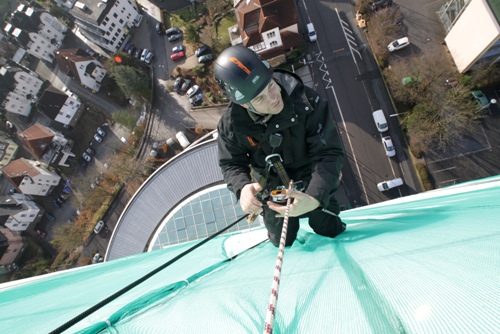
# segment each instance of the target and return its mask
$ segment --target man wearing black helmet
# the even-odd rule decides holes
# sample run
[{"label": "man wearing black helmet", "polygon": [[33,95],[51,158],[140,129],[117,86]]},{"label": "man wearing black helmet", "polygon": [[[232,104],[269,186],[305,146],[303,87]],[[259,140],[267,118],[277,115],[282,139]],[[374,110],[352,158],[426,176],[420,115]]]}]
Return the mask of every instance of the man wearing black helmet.
[{"label": "man wearing black helmet", "polygon": [[[307,217],[311,226],[315,233],[332,238],[344,231],[345,227],[338,216],[339,206],[334,196],[343,162],[344,152],[327,104],[315,91],[304,85],[297,75],[281,70],[273,70],[266,61],[262,61],[254,52],[240,45],[224,50],[214,64],[214,76],[221,89],[231,102],[218,124],[218,147],[219,163],[228,187],[237,197],[244,212],[251,214],[263,214],[270,240],[275,246],[279,245],[285,207],[281,204],[270,201],[263,203],[255,196],[263,190],[273,190],[280,186],[284,186],[275,171],[267,165],[266,158],[273,154],[279,154],[288,176],[303,187],[286,193],[293,199],[289,212],[289,223],[285,246],[290,246],[295,239],[299,228],[299,218]],[[262,189],[264,182],[266,189]]]}]

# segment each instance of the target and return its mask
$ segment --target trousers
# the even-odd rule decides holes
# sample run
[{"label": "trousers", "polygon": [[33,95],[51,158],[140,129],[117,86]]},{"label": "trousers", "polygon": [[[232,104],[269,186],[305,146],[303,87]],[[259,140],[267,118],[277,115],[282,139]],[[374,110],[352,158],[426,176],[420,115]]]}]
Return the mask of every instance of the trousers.
[{"label": "trousers", "polygon": [[[291,246],[296,238],[299,227],[299,218],[309,217],[309,224],[316,234],[333,238],[346,230],[346,226],[339,217],[329,214],[318,209],[297,217],[289,217],[285,246]],[[268,233],[270,242],[276,247],[278,247],[280,242],[284,218],[278,218],[274,216],[278,213],[270,209],[266,205],[263,208],[264,223]]]}]

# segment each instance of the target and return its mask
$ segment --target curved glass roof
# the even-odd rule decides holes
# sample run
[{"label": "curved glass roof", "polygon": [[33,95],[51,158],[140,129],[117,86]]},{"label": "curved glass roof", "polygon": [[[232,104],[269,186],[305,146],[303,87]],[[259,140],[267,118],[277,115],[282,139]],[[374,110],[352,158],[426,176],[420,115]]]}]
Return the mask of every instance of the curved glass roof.
[{"label": "curved glass roof", "polygon": [[[165,218],[156,232],[150,244],[149,251],[193,240],[205,238],[224,228],[245,214],[237,202],[235,197],[227,188],[225,184],[221,184],[205,189],[191,196],[182,202],[171,211]],[[224,233],[229,233],[246,230],[260,226],[257,219],[252,224],[248,224],[245,220],[229,229]]]}]

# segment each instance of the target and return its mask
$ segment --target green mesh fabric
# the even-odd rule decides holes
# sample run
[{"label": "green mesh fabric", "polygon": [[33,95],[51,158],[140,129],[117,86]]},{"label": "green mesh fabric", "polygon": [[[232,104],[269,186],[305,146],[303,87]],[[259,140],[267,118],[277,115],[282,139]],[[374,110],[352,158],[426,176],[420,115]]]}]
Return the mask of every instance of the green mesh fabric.
[{"label": "green mesh fabric", "polygon": [[[274,333],[495,333],[500,327],[500,176],[342,212],[341,216],[348,225],[348,230],[333,240],[316,235],[303,224],[295,243],[285,251],[274,329]],[[223,236],[210,241],[134,289],[103,307],[69,329],[68,333],[246,333],[262,332],[271,286],[277,250],[268,241],[227,260],[225,241],[236,236]],[[194,242],[82,268],[0,285],[0,323],[3,333],[47,333],[79,314],[190,247]],[[244,237],[252,238],[253,233],[249,232]]]}]

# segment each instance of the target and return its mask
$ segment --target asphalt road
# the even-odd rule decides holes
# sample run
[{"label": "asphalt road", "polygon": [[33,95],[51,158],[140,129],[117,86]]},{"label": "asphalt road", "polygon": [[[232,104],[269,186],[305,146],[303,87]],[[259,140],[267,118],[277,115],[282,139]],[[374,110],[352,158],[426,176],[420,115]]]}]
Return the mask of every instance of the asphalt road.
[{"label": "asphalt road", "polygon": [[[351,204],[364,205],[376,203],[392,198],[405,196],[419,191],[418,183],[414,181],[413,171],[397,121],[389,116],[394,113],[387,91],[377,66],[366,44],[366,37],[354,24],[355,13],[351,4],[341,3],[305,3],[301,1],[298,6],[303,27],[309,22],[314,22],[318,35],[318,42],[309,44],[309,58],[313,61],[310,65],[317,90],[328,99],[341,135],[346,153],[345,166],[343,172],[345,185],[350,196]],[[396,147],[397,155],[393,158],[386,157],[381,141],[381,135],[376,128],[371,113],[378,109],[383,109],[389,124],[389,131],[383,134],[391,136]],[[405,181],[406,186],[382,193],[377,190],[376,183],[401,176]]]}]

